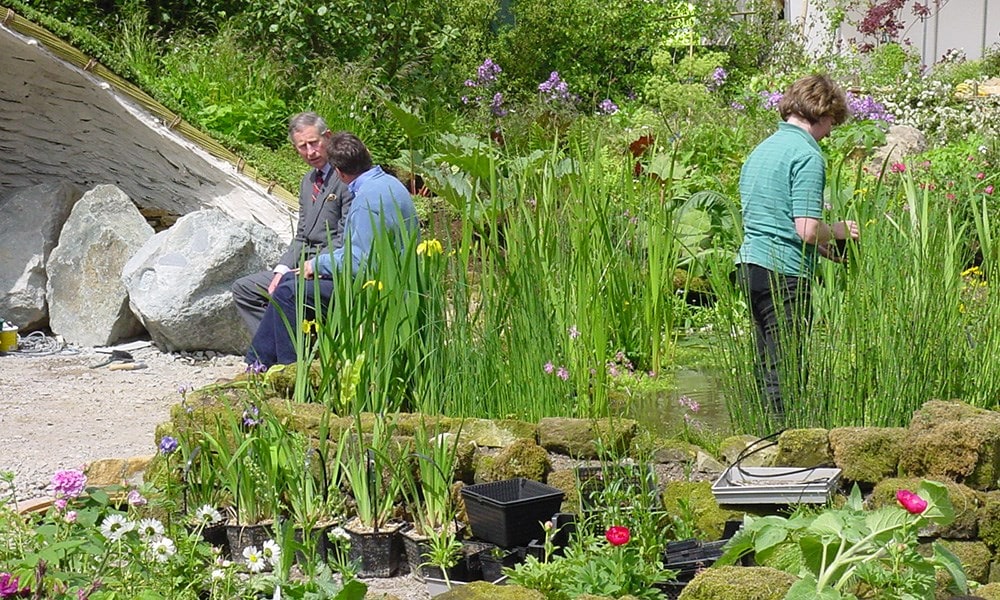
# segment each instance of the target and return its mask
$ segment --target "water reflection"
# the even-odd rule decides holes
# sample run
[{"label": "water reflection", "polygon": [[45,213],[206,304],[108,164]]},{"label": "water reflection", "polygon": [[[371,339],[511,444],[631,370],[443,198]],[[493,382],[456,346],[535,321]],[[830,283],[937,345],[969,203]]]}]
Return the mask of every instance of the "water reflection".
[{"label": "water reflection", "polygon": [[[674,390],[653,392],[642,396],[634,396],[631,403],[631,416],[653,432],[666,436],[675,435],[683,430],[686,415],[714,432],[725,433],[732,430],[721,387],[718,377],[707,371],[688,369],[680,369],[676,374],[676,386]],[[697,411],[693,411],[685,405],[691,403],[679,401],[683,396],[697,403]]]}]

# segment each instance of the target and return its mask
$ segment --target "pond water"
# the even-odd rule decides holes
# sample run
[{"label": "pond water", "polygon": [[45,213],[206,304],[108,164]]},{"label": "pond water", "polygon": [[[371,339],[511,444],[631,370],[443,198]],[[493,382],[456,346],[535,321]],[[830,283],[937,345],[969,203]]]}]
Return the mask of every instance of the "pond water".
[{"label": "pond water", "polygon": [[634,397],[631,403],[631,417],[639,421],[652,432],[668,436],[677,434],[683,430],[686,414],[691,420],[691,426],[703,426],[714,432],[726,434],[732,430],[719,378],[709,371],[685,368],[680,368],[676,374],[676,384],[673,390],[658,391]]}]

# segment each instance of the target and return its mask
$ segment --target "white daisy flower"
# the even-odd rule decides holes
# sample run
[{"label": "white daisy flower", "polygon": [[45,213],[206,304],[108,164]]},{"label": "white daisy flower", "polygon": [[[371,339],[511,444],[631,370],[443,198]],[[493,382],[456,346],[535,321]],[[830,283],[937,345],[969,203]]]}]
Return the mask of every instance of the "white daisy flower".
[{"label": "white daisy flower", "polygon": [[222,569],[214,569],[211,573],[211,579],[217,581],[225,578],[226,572]]},{"label": "white daisy flower", "polygon": [[173,541],[171,539],[164,537],[160,537],[152,542],[150,545],[150,553],[153,559],[158,562],[163,563],[167,562],[170,556],[174,555],[176,552],[176,548]]},{"label": "white daisy flower", "polygon": [[263,543],[262,556],[273,566],[278,566],[278,562],[281,554],[281,548],[272,540],[268,540]]},{"label": "white daisy flower", "polygon": [[348,541],[350,540],[350,536],[343,527],[338,527],[333,528],[328,535],[331,539],[331,540],[336,539]]},{"label": "white daisy flower", "polygon": [[209,526],[222,521],[223,517],[219,511],[210,505],[206,504],[197,509],[194,516],[195,524],[200,525]]},{"label": "white daisy flower", "polygon": [[124,515],[116,514],[107,517],[103,520],[100,526],[100,531],[105,538],[112,541],[117,541],[124,537],[128,532],[133,530],[135,526],[134,522],[127,519]]},{"label": "white daisy flower", "polygon": [[137,526],[137,530],[141,538],[148,541],[156,539],[162,536],[164,532],[164,527],[160,521],[156,519],[148,518],[140,520]]},{"label": "white daisy flower", "polygon": [[242,555],[246,560],[247,567],[251,572],[256,573],[263,571],[266,567],[266,562],[260,551],[254,546],[249,546],[243,549]]}]

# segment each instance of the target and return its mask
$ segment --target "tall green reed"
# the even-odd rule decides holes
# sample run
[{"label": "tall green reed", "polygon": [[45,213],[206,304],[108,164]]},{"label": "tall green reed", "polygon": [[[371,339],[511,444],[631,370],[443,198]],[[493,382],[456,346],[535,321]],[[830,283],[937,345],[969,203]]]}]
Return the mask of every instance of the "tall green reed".
[{"label": "tall green reed", "polygon": [[[836,207],[830,219],[852,218],[861,224],[861,240],[856,246],[849,246],[849,260],[844,264],[820,261],[817,283],[813,287],[813,328],[804,349],[805,377],[799,380],[799,392],[786,402],[789,424],[801,426],[896,426],[908,424],[913,412],[928,400],[957,398],[981,406],[993,406],[998,376],[987,353],[996,350],[998,341],[992,331],[998,318],[996,293],[974,293],[975,281],[963,281],[963,272],[973,259],[970,236],[975,235],[987,257],[996,251],[987,217],[977,219],[975,232],[953,218],[951,203],[929,186],[918,186],[907,172],[888,174],[884,180],[874,180],[835,170],[830,187]],[[753,349],[747,314],[737,291],[719,281],[721,288],[730,290],[720,330],[742,335],[720,337],[728,373],[726,379],[732,421],[739,429],[761,433],[771,426],[766,414],[747,406],[760,406],[759,393],[754,387]],[[988,383],[985,390],[968,376],[970,372]]]}]

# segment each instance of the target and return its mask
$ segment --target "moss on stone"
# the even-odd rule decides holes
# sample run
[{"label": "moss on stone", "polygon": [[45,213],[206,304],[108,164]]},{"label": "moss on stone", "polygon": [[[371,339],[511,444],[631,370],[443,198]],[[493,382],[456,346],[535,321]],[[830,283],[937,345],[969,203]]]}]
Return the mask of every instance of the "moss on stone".
[{"label": "moss on stone", "polygon": [[557,469],[548,474],[546,484],[563,491],[565,495],[561,507],[561,512],[580,514],[581,510],[579,490],[577,483],[577,477],[574,469]]},{"label": "moss on stone", "polygon": [[846,427],[833,429],[829,433],[829,440],[836,466],[842,469],[842,475],[845,480],[870,484],[875,484],[885,478],[896,475],[903,441],[906,435],[905,428],[880,428]]},{"label": "moss on stone", "polygon": [[936,478],[946,478],[963,483],[975,489],[983,490],[995,487],[1000,471],[1000,413],[971,406],[962,402],[934,400],[926,403],[914,415],[904,441],[899,463],[900,473],[905,476]]},{"label": "moss on stone", "polygon": [[[964,571],[968,579],[980,583],[987,583],[992,555],[988,547],[982,541],[940,540],[941,544],[956,555],[961,562]],[[944,575],[942,582],[946,585],[951,579],[944,570],[939,570],[939,574]]]},{"label": "moss on stone", "polygon": [[726,566],[706,569],[697,575],[681,592],[678,600],[781,600],[796,580],[794,576],[779,570],[766,567],[743,567]]},{"label": "moss on stone", "polygon": [[815,428],[816,429],[802,429],[788,430],[781,434],[778,440],[777,451],[773,464],[777,466],[800,467],[824,467],[833,466],[833,456],[830,448],[828,430]]},{"label": "moss on stone", "polygon": [[[946,527],[931,525],[923,530],[923,534],[955,539],[973,539],[977,538],[980,508],[986,502],[983,494],[964,485],[951,481],[938,479],[946,488],[955,513],[955,521]],[[891,478],[879,482],[873,489],[867,501],[872,509],[888,505],[897,505],[896,492],[901,489],[916,490],[922,482],[922,478]]]},{"label": "moss on stone", "polygon": [[456,420],[452,425],[452,431],[458,431],[460,427],[462,438],[473,442],[482,447],[498,448],[503,447],[521,439],[536,440],[536,425],[518,420],[510,420],[467,419],[463,420]]},{"label": "moss on stone", "polygon": [[532,440],[521,439],[500,450],[494,460],[488,481],[498,481],[518,477],[522,477],[538,481],[544,481],[552,467],[547,451]]},{"label": "moss on stone", "polygon": [[539,442],[546,450],[578,458],[597,459],[603,453],[621,457],[625,456],[630,448],[638,430],[638,424],[635,420],[614,418],[602,419],[579,419],[559,417],[542,418],[537,427]]},{"label": "moss on stone", "polygon": [[978,537],[982,541],[995,553],[1000,552],[1000,491],[995,491],[986,492],[983,497],[984,501],[978,512]]},{"label": "moss on stone", "polygon": [[[719,454],[723,462],[727,465],[732,465],[739,460],[741,465],[752,467],[771,467],[777,452],[777,447],[766,441],[762,442],[757,436],[749,435],[738,435],[726,438],[720,444]],[[748,453],[740,460],[744,452]]]},{"label": "moss on stone", "polygon": [[985,600],[1000,600],[1000,583],[991,583],[979,587],[974,590],[974,593]]},{"label": "moss on stone", "polygon": [[485,581],[475,581],[463,586],[458,586],[435,597],[441,600],[545,600],[545,596],[539,591],[526,588],[514,584],[499,586]]},{"label": "moss on stone", "polygon": [[[711,491],[711,482],[705,481],[698,482],[670,481],[664,486],[663,495],[663,505],[666,512],[674,518],[685,519],[693,519],[694,523],[688,523],[704,535],[703,539],[714,540],[721,537],[725,524],[728,520],[742,519],[744,513],[725,509],[718,505]],[[682,509],[681,503],[686,504],[686,509]]]}]

